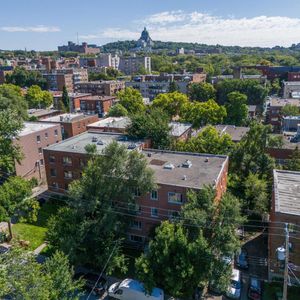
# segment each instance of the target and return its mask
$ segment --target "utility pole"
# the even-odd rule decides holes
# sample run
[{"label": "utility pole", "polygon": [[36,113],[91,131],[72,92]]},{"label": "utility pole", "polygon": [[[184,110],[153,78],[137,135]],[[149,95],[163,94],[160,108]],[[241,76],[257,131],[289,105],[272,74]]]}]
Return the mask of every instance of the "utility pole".
[{"label": "utility pole", "polygon": [[287,300],[287,294],[288,276],[288,271],[289,253],[289,234],[288,223],[285,223],[285,260],[284,277],[283,295],[283,300]]}]

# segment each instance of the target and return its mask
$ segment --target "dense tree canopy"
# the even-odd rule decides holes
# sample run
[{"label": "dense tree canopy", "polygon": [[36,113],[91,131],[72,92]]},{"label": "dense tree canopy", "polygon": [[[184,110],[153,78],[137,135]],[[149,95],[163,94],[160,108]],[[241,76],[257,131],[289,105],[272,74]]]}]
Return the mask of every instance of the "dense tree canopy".
[{"label": "dense tree canopy", "polygon": [[228,101],[225,105],[227,113],[226,124],[234,125],[239,126],[245,125],[248,115],[247,97],[246,95],[239,92],[232,92],[227,95]]},{"label": "dense tree canopy", "polygon": [[149,169],[144,155],[136,151],[128,151],[124,146],[114,142],[107,146],[102,153],[96,153],[94,146],[88,147],[90,159],[81,178],[71,184],[67,201],[69,205],[59,211],[57,215],[50,219],[47,237],[52,247],[62,250],[74,264],[103,266],[114,249],[114,253],[108,267],[108,272],[118,268],[122,270],[126,270],[125,259],[121,247],[121,242],[127,232],[128,225],[131,220],[130,215],[134,216],[137,212],[134,192],[138,191],[142,195],[154,189],[153,172]]},{"label": "dense tree canopy", "polygon": [[179,151],[183,151],[200,153],[219,154],[228,154],[232,149],[234,145],[231,138],[227,133],[223,134],[219,133],[215,127],[211,126],[207,126],[198,133],[196,137],[192,137],[187,141],[181,141],[177,142],[175,148]]},{"label": "dense tree canopy", "polygon": [[131,116],[131,124],[127,130],[130,137],[137,139],[150,139],[152,144],[152,148],[160,148],[165,149],[169,147],[170,141],[170,132],[169,119],[167,114],[159,109],[153,109],[145,113],[141,113]]},{"label": "dense tree canopy", "polygon": [[53,103],[53,95],[49,92],[47,91],[43,91],[40,87],[36,85],[33,85],[29,88],[28,88],[25,98],[28,103],[29,108],[46,108],[50,107]]},{"label": "dense tree canopy", "polygon": [[189,103],[189,99],[188,98],[185,94],[178,92],[174,92],[172,93],[168,93],[160,94],[153,100],[153,104],[151,105],[155,108],[158,108],[164,111],[170,118],[175,117],[181,114],[183,107]]},{"label": "dense tree canopy", "polygon": [[119,91],[117,94],[118,99],[120,100],[119,103],[127,110],[129,114],[133,114],[145,111],[145,107],[141,93],[137,90],[133,88],[129,87],[128,87],[124,89],[126,90]]},{"label": "dense tree canopy", "polygon": [[205,102],[195,102],[189,103],[184,106],[182,110],[181,116],[184,121],[192,123],[194,128],[199,128],[208,124],[214,125],[215,124],[221,124],[226,116],[227,115],[225,107],[219,105],[213,100],[209,100]]},{"label": "dense tree canopy", "polygon": [[65,300],[78,299],[83,286],[82,280],[73,280],[74,271],[70,266],[67,257],[61,253],[57,252],[43,264],[39,264],[36,260],[35,256],[32,254],[13,247],[8,253],[0,256],[0,297],[4,299],[8,295],[13,299],[20,299],[28,300],[32,299],[49,300],[55,300],[60,299]]},{"label": "dense tree canopy", "polygon": [[281,114],[284,116],[296,116],[300,115],[300,113],[299,108],[295,105],[288,104],[284,106],[281,110]]},{"label": "dense tree canopy", "polygon": [[214,100],[216,99],[216,91],[213,85],[212,84],[203,82],[204,83],[193,83],[189,85],[189,96],[191,100],[202,101],[207,101],[211,99]]},{"label": "dense tree canopy", "polygon": [[124,106],[119,103],[118,103],[114,105],[109,109],[108,116],[111,117],[119,117],[126,116],[128,115],[128,111],[127,110]]}]

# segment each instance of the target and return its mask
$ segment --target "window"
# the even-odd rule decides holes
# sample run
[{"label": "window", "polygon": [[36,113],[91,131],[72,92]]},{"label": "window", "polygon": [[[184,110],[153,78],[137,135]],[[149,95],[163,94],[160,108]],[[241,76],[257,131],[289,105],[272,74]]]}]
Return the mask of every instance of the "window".
[{"label": "window", "polygon": [[150,195],[151,200],[158,200],[158,191],[156,190],[152,190],[151,193],[151,197]]},{"label": "window", "polygon": [[142,243],[143,241],[143,237],[141,236],[134,235],[130,235],[130,241],[135,242]]},{"label": "window", "polygon": [[168,213],[169,219],[174,220],[178,218],[179,218],[179,212],[177,211],[168,211]]},{"label": "window", "polygon": [[141,196],[140,190],[138,188],[134,188],[133,191],[135,197],[137,197]]},{"label": "window", "polygon": [[68,186],[70,186],[66,183],[64,187],[65,187],[65,190],[68,190]]},{"label": "window", "polygon": [[58,130],[56,128],[54,131],[54,135],[57,136],[58,136]]},{"label": "window", "polygon": [[41,154],[42,154],[42,148],[40,146],[38,149],[38,153]]},{"label": "window", "polygon": [[142,228],[142,224],[141,221],[139,221],[133,220],[132,222],[131,220],[130,226],[132,229],[136,229],[140,230]]},{"label": "window", "polygon": [[182,204],[183,200],[182,198],[182,194],[180,193],[173,192],[169,192],[168,195],[168,202],[172,203],[181,204]]},{"label": "window", "polygon": [[40,159],[40,165],[44,166],[42,165],[44,165],[44,160],[42,159]]},{"label": "window", "polygon": [[37,137],[36,135],[36,140],[39,144],[41,140],[40,135],[39,134]]},{"label": "window", "polygon": [[151,216],[154,217],[158,217],[158,209],[156,208],[151,208]]},{"label": "window", "polygon": [[137,214],[141,214],[142,211],[141,206],[137,205],[139,204],[129,203],[128,206],[128,211],[129,209],[130,213]]},{"label": "window", "polygon": [[73,176],[72,171],[64,171],[64,178],[69,179],[71,179]]},{"label": "window", "polygon": [[83,159],[79,159],[79,163],[80,167],[85,167],[86,165],[86,163]]},{"label": "window", "polygon": [[56,177],[56,173],[57,175],[56,170],[57,169],[52,169],[51,167],[50,172],[51,177]]},{"label": "window", "polygon": [[66,164],[71,165],[72,163],[72,158],[70,157],[64,156],[63,159],[63,164]]},{"label": "window", "polygon": [[49,162],[51,163],[55,163],[55,156],[54,155],[50,155],[49,158]]},{"label": "window", "polygon": [[48,132],[45,132],[45,137],[47,140],[48,136]]}]

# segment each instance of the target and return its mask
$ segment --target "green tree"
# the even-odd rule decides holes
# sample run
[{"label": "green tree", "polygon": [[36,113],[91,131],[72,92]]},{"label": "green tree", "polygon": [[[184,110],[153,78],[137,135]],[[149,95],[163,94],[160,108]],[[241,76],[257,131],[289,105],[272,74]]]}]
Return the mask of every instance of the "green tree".
[{"label": "green tree", "polygon": [[210,100],[210,99],[215,100],[216,98],[216,91],[213,85],[212,84],[203,82],[204,83],[193,83],[189,85],[189,96],[191,100],[202,101],[202,102]]},{"label": "green tree", "polygon": [[143,139],[147,138],[151,140],[152,147],[156,148],[160,148],[164,149],[169,147],[170,141],[170,131],[169,120],[168,116],[164,112],[159,109],[151,109],[149,112],[136,114],[131,117],[131,123],[127,129],[128,135],[135,139]]},{"label": "green tree", "polygon": [[4,110],[9,109],[15,111],[18,115],[24,119],[28,118],[27,109],[27,103],[22,95],[21,90],[21,88],[15,85],[11,84],[4,84],[0,85],[0,110]]},{"label": "green tree", "polygon": [[68,92],[65,85],[63,86],[62,97],[62,103],[64,104],[65,110],[66,112],[70,112],[70,99],[68,93]]},{"label": "green tree", "polygon": [[28,106],[31,108],[46,108],[52,105],[53,103],[53,96],[50,92],[41,90],[41,88],[40,87],[36,85],[32,85],[30,88],[29,87],[25,96],[25,100],[28,102]]},{"label": "green tree", "polygon": [[114,251],[107,272],[117,269],[126,270],[125,258],[122,253],[121,242],[125,237],[129,223],[132,219],[127,214],[137,214],[134,192],[138,190],[142,195],[155,188],[152,170],[148,168],[147,161],[143,154],[136,151],[129,151],[123,146],[114,141],[106,147],[102,153],[95,152],[95,147],[88,147],[89,162],[83,173],[82,178],[71,184],[67,201],[68,207],[63,208],[49,220],[47,236],[51,246],[64,252],[69,257],[71,262],[83,265],[91,264],[100,266],[104,266],[112,251]]},{"label": "green tree", "polygon": [[159,94],[153,101],[152,105],[154,108],[158,108],[164,111],[171,118],[176,116],[181,115],[183,109],[189,102],[188,98],[185,94],[178,92],[172,92],[174,93],[169,93]]},{"label": "green tree", "polygon": [[215,125],[213,124],[218,124],[222,123],[227,114],[224,106],[219,105],[213,100],[209,100],[205,102],[196,102],[190,103],[183,108],[182,117],[184,121],[192,123],[194,128],[199,128],[208,124]]},{"label": "green tree", "polygon": [[129,114],[134,114],[140,112],[145,111],[145,107],[141,93],[137,90],[133,88],[129,87],[128,87],[123,90],[118,92],[117,96],[120,101],[118,102],[127,110]]},{"label": "green tree", "polygon": [[20,148],[14,141],[18,136],[23,126],[23,122],[18,113],[10,110],[11,109],[8,109],[0,111],[0,177],[1,179],[7,175],[13,173],[15,169],[15,162],[20,163],[22,156]]},{"label": "green tree", "polygon": [[275,78],[271,83],[271,93],[274,94],[279,95],[279,94],[281,90],[280,80],[277,78]]},{"label": "green tree", "polygon": [[114,105],[109,109],[108,116],[111,117],[118,117],[127,116],[128,114],[128,112],[126,108],[119,103],[118,103]]},{"label": "green tree", "polygon": [[280,149],[282,148],[284,144],[283,137],[282,135],[275,135],[271,134],[268,136],[267,147],[270,148],[275,148]]},{"label": "green tree", "polygon": [[181,141],[177,142],[175,147],[177,151],[183,151],[200,153],[219,154],[228,154],[233,148],[234,144],[229,134],[223,134],[219,133],[215,127],[211,126],[206,126],[196,137],[192,137],[186,142]]},{"label": "green tree", "polygon": [[12,234],[11,221],[12,217],[18,217],[23,219],[27,219],[35,222],[39,205],[36,199],[31,198],[32,193],[31,189],[32,189],[31,183],[20,177],[14,176],[16,177],[9,177],[0,188],[0,220],[8,222],[9,231],[10,239],[12,238]]},{"label": "green tree", "polygon": [[179,91],[179,88],[175,81],[174,80],[169,83],[169,87],[168,92],[171,93],[178,91]]},{"label": "green tree", "polygon": [[298,147],[296,147],[292,154],[292,156],[288,161],[285,167],[285,169],[292,171],[300,171],[300,152],[298,148]]},{"label": "green tree", "polygon": [[284,116],[296,116],[300,115],[300,113],[299,108],[295,105],[288,104],[284,106],[281,110],[281,114]]},{"label": "green tree", "polygon": [[225,263],[221,258],[226,255],[232,255],[239,247],[239,240],[235,232],[236,228],[244,221],[240,213],[240,204],[238,200],[230,194],[226,193],[219,202],[215,200],[216,196],[215,191],[212,187],[204,187],[199,191],[189,191],[187,195],[187,200],[179,216],[174,219],[172,223],[168,221],[163,222],[156,230],[154,239],[150,242],[148,252],[136,260],[136,266],[139,279],[144,282],[147,290],[149,291],[155,286],[161,286],[166,292],[176,297],[190,297],[196,287],[207,283],[212,280],[218,283],[221,289],[225,291],[228,286],[230,278],[230,266]]},{"label": "green tree", "polygon": [[47,259],[45,264],[39,264],[33,254],[25,252],[18,248],[14,247],[8,253],[0,256],[0,298],[4,297],[8,295],[13,299],[22,300],[38,299],[41,300],[53,300],[60,299],[64,300],[79,299],[83,285],[82,280],[73,280],[74,271],[70,266],[67,257],[57,251],[52,257]]},{"label": "green tree", "polygon": [[228,124],[239,126],[244,125],[247,119],[248,115],[247,97],[246,95],[239,92],[232,92],[227,95],[228,101],[225,106],[227,111],[227,115],[226,122]]}]

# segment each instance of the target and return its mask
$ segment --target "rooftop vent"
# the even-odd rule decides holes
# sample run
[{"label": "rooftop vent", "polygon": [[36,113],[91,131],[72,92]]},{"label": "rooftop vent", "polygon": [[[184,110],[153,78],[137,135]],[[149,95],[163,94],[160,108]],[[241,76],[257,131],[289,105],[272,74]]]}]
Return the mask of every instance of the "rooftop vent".
[{"label": "rooftop vent", "polygon": [[207,156],[205,159],[205,162],[208,162],[209,160],[209,158]]},{"label": "rooftop vent", "polygon": [[171,170],[175,168],[176,167],[172,164],[170,163],[166,163],[168,164],[164,165],[164,169],[166,169]]},{"label": "rooftop vent", "polygon": [[185,175],[184,174],[182,180],[187,180],[187,176]]},{"label": "rooftop vent", "polygon": [[192,164],[193,163],[189,160],[186,160],[182,165],[182,167],[187,168],[191,168]]},{"label": "rooftop vent", "polygon": [[104,142],[102,140],[98,140],[97,145],[104,145]]},{"label": "rooftop vent", "polygon": [[96,137],[92,137],[92,142],[97,142],[97,138]]}]

